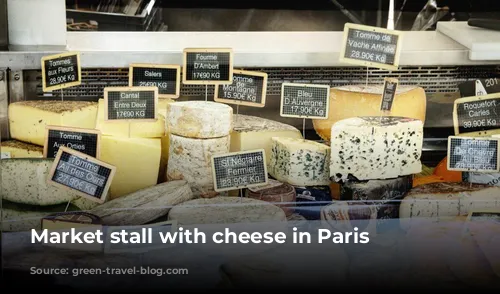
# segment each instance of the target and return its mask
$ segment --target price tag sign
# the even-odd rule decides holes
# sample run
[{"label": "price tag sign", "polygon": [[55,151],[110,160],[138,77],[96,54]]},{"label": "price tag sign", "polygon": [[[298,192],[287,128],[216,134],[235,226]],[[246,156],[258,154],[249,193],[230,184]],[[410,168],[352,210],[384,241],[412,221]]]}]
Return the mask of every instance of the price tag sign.
[{"label": "price tag sign", "polygon": [[154,121],[157,119],[158,91],[158,87],[109,87],[104,88],[105,116],[105,120],[110,121],[130,120],[137,121]]},{"label": "price tag sign", "polygon": [[382,29],[382,28],[346,23],[344,29],[344,37],[340,54],[340,61],[346,63],[392,70],[398,70],[401,49],[402,33],[401,31]]},{"label": "price tag sign", "polygon": [[386,111],[390,112],[391,111],[393,102],[396,95],[396,92],[398,84],[398,80],[396,79],[390,78],[386,78],[385,80],[382,97],[380,109],[382,111]]},{"label": "price tag sign", "polygon": [[178,224],[177,221],[167,221],[148,225],[130,226],[111,226],[106,228],[104,252],[107,253],[145,253],[153,250],[169,248],[176,245],[169,242],[165,243],[162,241],[161,236],[165,237],[167,233],[176,233]]},{"label": "price tag sign", "polygon": [[233,83],[225,85],[217,85],[215,88],[214,100],[218,102],[256,107],[264,107],[266,98],[268,73],[250,71],[234,70],[233,73]]},{"label": "price tag sign", "polygon": [[330,85],[301,84],[287,83],[282,84],[281,98],[280,115],[284,117],[311,118],[318,119],[327,119],[329,114],[329,107]]},{"label": "price tag sign", "polygon": [[499,93],[500,91],[500,82],[498,78],[490,78],[488,79],[478,79],[473,81],[469,81],[459,84],[459,90],[462,97],[482,96],[490,94]]},{"label": "price tag sign", "polygon": [[231,84],[233,81],[233,50],[226,48],[192,48],[190,49],[184,49],[183,56],[183,84]]},{"label": "price tag sign", "polygon": [[81,196],[99,203],[104,203],[111,183],[117,168],[113,166],[82,153],[66,147],[60,147],[48,177],[49,184],[60,187],[70,189],[74,191]]},{"label": "price tag sign", "polygon": [[42,57],[41,61],[42,67],[42,87],[44,92],[80,85],[81,83],[81,73],[80,56],[78,52],[70,52],[66,53]]},{"label": "price tag sign", "polygon": [[46,126],[46,132],[43,156],[46,158],[55,158],[58,152],[60,147],[66,147],[83,153],[95,158],[99,159],[100,155],[100,144],[101,132],[93,129],[71,128],[56,126]]},{"label": "price tag sign", "polygon": [[464,134],[482,136],[486,136],[500,133],[500,93],[491,94],[483,96],[460,98],[455,100],[454,104],[453,115],[455,135],[460,135]]},{"label": "price tag sign", "polygon": [[219,192],[254,187],[268,184],[268,177],[264,150],[260,149],[261,150],[256,150],[241,152],[235,152],[212,156],[212,169],[215,191]]},{"label": "price tag sign", "polygon": [[158,94],[159,98],[178,98],[180,95],[180,65],[165,65],[143,64],[131,64],[129,70],[129,86],[148,87],[158,87]]},{"label": "price tag sign", "polygon": [[499,159],[498,146],[499,140],[495,138],[467,137],[450,136],[448,139],[448,170],[461,171],[492,172],[499,172]]}]

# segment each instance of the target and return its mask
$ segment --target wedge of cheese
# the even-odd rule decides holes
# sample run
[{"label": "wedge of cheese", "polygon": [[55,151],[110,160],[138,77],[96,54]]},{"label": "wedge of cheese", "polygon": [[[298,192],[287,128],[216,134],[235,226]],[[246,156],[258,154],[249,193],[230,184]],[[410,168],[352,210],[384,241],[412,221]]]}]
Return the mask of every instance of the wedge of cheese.
[{"label": "wedge of cheese", "polygon": [[[313,126],[320,137],[325,140],[330,140],[330,132],[331,126],[340,120],[360,116],[376,116],[380,115],[380,109],[381,97],[383,90],[383,84],[379,85],[374,85],[366,86],[362,85],[344,86],[333,88],[330,91],[329,118],[325,120],[313,120]],[[392,107],[390,116],[398,116],[418,119],[425,123],[426,111],[426,96],[423,88],[412,86],[398,85],[396,95]]]},{"label": "wedge of cheese", "polygon": [[96,129],[100,130],[103,136],[104,135],[126,137],[141,138],[158,138],[165,135],[165,117],[162,115],[160,110],[158,110],[159,114],[157,120],[153,122],[137,121],[139,122],[113,121],[105,121],[104,104],[104,99],[99,99],[97,118],[96,125]]},{"label": "wedge of cheese", "polygon": [[43,146],[45,140],[46,126],[48,125],[85,128],[94,129],[96,124],[97,108],[97,103],[93,102],[75,101],[57,101],[49,100],[37,101],[27,101],[17,102],[10,104],[8,110],[10,133],[11,137],[21,141]]},{"label": "wedge of cheese", "polygon": [[172,134],[192,138],[198,138],[202,139],[209,138],[215,138],[228,136],[233,127],[232,121],[233,117],[233,109],[229,106],[225,104],[207,101],[182,101],[168,104],[167,117],[168,128]]},{"label": "wedge of cheese", "polygon": [[56,187],[47,183],[48,174],[53,164],[53,159],[30,158],[24,159],[4,159],[0,161],[1,179],[2,188],[0,192],[1,199],[16,203],[42,206],[46,206],[66,203],[70,201],[83,209],[94,207],[96,202],[81,197],[70,190]]},{"label": "wedge of cheese", "polygon": [[43,158],[43,148],[39,146],[14,140],[7,141],[1,142],[1,150],[2,158]]},{"label": "wedge of cheese", "polygon": [[130,138],[124,137],[102,136],[101,147],[101,160],[116,167],[116,172],[110,187],[110,194],[108,199],[114,199],[147,187],[155,185],[157,181],[160,164],[161,152],[161,138]]},{"label": "wedge of cheese", "polygon": [[233,121],[234,127],[231,136],[230,152],[254,150],[255,149],[264,149],[266,154],[266,162],[269,166],[271,151],[272,137],[281,137],[302,139],[302,134],[297,128],[283,123],[254,116],[240,115],[234,115]]}]

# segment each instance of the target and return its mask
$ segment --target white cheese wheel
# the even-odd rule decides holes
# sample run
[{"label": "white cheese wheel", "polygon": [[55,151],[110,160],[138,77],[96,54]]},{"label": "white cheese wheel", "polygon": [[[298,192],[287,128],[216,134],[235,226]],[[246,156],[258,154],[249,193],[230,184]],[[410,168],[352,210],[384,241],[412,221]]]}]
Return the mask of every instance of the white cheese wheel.
[{"label": "white cheese wheel", "polygon": [[[325,120],[321,120],[317,119],[313,120],[314,127],[319,136],[325,140],[330,140],[330,132],[332,125],[341,120],[354,117],[363,116],[376,116],[380,115],[380,109],[381,97],[383,90],[383,84],[378,85],[356,85],[336,87],[330,90],[329,118]],[[398,85],[396,94],[391,111],[390,116],[396,116],[413,118],[425,122],[426,112],[426,97],[425,92],[421,87]]]},{"label": "white cheese wheel", "polygon": [[181,102],[174,102],[167,105],[167,116],[168,128],[171,134],[177,135],[190,138],[216,138],[230,135],[233,125],[232,121],[233,115],[233,109],[229,106],[225,104],[207,101],[185,101]]},{"label": "white cheese wheel", "polygon": [[196,197],[215,197],[217,194],[214,190],[213,176],[211,164],[211,157],[214,155],[229,152],[229,136],[211,139],[201,139],[187,138],[171,134],[170,136],[169,157],[167,171],[167,181],[178,180],[186,180],[189,184],[193,192]]},{"label": "white cheese wheel", "polygon": [[329,169],[330,159],[330,147],[320,143],[308,140],[282,137],[274,137],[272,140],[271,155],[269,167],[269,173],[278,180],[284,182],[297,186],[314,186],[329,185],[330,181],[329,179],[330,175]]},{"label": "white cheese wheel", "polygon": [[334,181],[339,182],[349,180],[352,176],[356,180],[368,180],[396,178],[400,176],[420,173],[422,167],[420,159],[422,154],[423,134],[423,125],[421,121],[409,118],[372,116],[370,117],[359,117],[346,119],[338,122],[332,126],[331,145],[330,175]]}]

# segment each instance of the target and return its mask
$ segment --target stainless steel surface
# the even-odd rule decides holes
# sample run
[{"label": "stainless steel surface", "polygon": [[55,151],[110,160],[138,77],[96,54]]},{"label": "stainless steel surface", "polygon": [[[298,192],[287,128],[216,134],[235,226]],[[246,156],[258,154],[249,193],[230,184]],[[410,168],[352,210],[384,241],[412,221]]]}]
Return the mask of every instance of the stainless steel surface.
[{"label": "stainless steel surface", "polygon": [[[7,79],[1,78],[0,81],[0,137],[2,140],[10,138],[9,137],[8,114],[8,84]],[[0,68],[0,77],[6,77],[7,72],[7,68]]]},{"label": "stainless steel surface", "polygon": [[[88,68],[119,68],[126,67],[132,62],[175,64],[182,64],[182,49],[192,47],[232,47],[235,53],[234,67],[319,67],[350,66],[339,62],[339,55],[343,32],[67,32],[67,50],[81,51],[82,66]],[[402,66],[444,66],[467,65],[498,64],[498,61],[471,61],[468,57],[468,49],[444,35],[437,32],[405,32],[400,64]],[[41,67],[40,60],[42,56],[62,52],[58,50],[44,50],[39,47],[22,47],[20,51],[0,52],[0,65],[15,69],[37,69]]]}]

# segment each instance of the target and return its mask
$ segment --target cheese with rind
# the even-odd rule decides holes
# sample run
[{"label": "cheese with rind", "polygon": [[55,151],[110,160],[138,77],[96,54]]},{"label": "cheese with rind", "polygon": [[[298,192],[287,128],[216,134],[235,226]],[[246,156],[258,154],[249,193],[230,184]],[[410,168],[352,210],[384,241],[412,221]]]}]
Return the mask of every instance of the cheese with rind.
[{"label": "cheese with rind", "polygon": [[110,199],[114,199],[153,185],[157,184],[161,155],[161,138],[130,138],[122,137],[102,136],[100,159],[103,161],[116,167],[116,172],[110,186]]},{"label": "cheese with rind", "polygon": [[373,116],[375,117],[359,117],[346,119],[338,122],[332,126],[330,173],[332,180],[339,182],[351,179],[358,180],[368,180],[396,178],[400,176],[420,173],[422,167],[420,159],[422,154],[423,134],[423,125],[421,121],[409,118]]},{"label": "cheese with rind", "polygon": [[144,121],[105,121],[105,106],[104,99],[99,99],[96,125],[96,129],[100,130],[102,135],[104,135],[137,138],[158,138],[165,135],[165,118],[159,108],[158,110],[158,119],[152,122]]},{"label": "cheese with rind", "polygon": [[67,203],[70,201],[78,201],[79,205],[83,207],[91,207],[97,205],[92,201],[81,197],[71,190],[57,187],[50,185],[47,181],[50,170],[53,164],[53,159],[31,158],[25,159],[4,159],[0,161],[1,173],[1,180],[2,188],[0,194],[2,199],[16,203],[23,204],[45,206]]},{"label": "cheese with rind", "polygon": [[11,103],[8,109],[10,134],[13,139],[42,146],[44,145],[47,125],[95,129],[98,105],[94,102],[74,101],[34,100],[32,101],[26,101]]},{"label": "cheese with rind", "polygon": [[[158,183],[164,182],[166,175],[166,171],[168,163],[169,147],[170,133],[168,127],[168,125],[165,121],[165,134],[161,138],[161,156],[159,172],[158,179]],[[172,99],[159,99],[158,104],[158,111],[163,117],[167,117],[167,109],[169,104],[176,101]]]},{"label": "cheese with rind", "polygon": [[300,131],[296,127],[279,122],[254,116],[243,115],[235,114],[233,117],[234,127],[231,133],[231,143],[230,152],[246,151],[260,149],[264,149],[265,151],[267,165],[269,166],[271,151],[271,137],[284,137],[302,139],[303,137]]},{"label": "cheese with rind", "polygon": [[214,190],[214,185],[211,164],[211,157],[217,154],[221,154],[229,152],[229,136],[211,139],[201,139],[187,138],[171,134],[170,137],[170,147],[167,171],[167,181],[176,180],[186,180],[189,184],[195,196],[208,197],[215,197],[217,194]]},{"label": "cheese with rind", "polygon": [[1,142],[1,153],[8,153],[8,158],[43,158],[43,147],[15,140],[9,140],[7,141]]},{"label": "cheese with rind", "polygon": [[330,147],[314,141],[301,139],[274,137],[272,139],[271,155],[268,173],[279,181],[299,186],[307,186],[328,185],[330,181],[329,163],[330,159]]},{"label": "cheese with rind", "polygon": [[[354,85],[337,87],[330,89],[329,117],[325,120],[313,119],[313,124],[314,128],[320,137],[325,140],[330,140],[331,136],[331,127],[338,121],[349,118],[363,116],[376,116],[380,115],[380,106],[383,89],[383,84],[378,85]],[[423,88],[413,86],[399,85],[394,100],[389,116],[406,117],[417,119],[425,123],[426,113],[426,95]]]},{"label": "cheese with rind", "polygon": [[168,128],[171,134],[177,135],[190,138],[215,138],[228,136],[233,128],[232,118],[233,114],[233,109],[228,105],[220,103],[208,101],[185,101],[181,102],[176,102],[168,104],[167,109],[167,118]]}]

